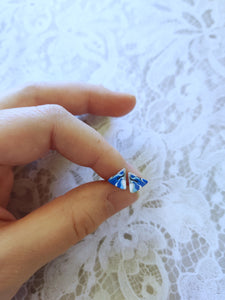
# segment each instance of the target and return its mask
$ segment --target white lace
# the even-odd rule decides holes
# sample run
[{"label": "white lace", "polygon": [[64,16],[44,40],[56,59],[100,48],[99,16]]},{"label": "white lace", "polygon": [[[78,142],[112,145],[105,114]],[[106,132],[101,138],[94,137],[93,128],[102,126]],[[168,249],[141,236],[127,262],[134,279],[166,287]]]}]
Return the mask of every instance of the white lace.
[{"label": "white lace", "polygon": [[[142,190],[140,199],[132,207],[125,209],[107,221],[94,233],[37,272],[20,290],[14,299],[107,300],[140,299],[173,300],[184,299],[221,300],[225,298],[225,108],[225,2],[221,0],[131,0],[103,0],[99,1],[83,0],[19,0],[4,0],[0,5],[0,79],[2,92],[29,82],[57,82],[80,81],[104,85],[110,89],[134,93],[137,97],[137,105],[133,112],[121,119],[84,116],[84,120],[103,134],[106,139],[121,152],[126,159],[138,168],[150,183]],[[43,159],[16,170],[16,178],[11,208],[18,217],[76,186],[99,178],[91,170],[75,165],[53,152]]]}]

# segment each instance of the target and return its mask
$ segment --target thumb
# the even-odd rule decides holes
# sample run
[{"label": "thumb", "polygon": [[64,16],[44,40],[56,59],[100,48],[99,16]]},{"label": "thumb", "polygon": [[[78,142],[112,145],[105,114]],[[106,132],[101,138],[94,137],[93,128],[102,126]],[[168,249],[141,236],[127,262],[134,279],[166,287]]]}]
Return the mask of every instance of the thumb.
[{"label": "thumb", "polygon": [[138,194],[131,194],[128,190],[122,191],[107,182],[99,181],[85,184],[68,192],[68,193],[43,206],[21,219],[1,228],[0,235],[0,264],[1,268],[0,277],[0,291],[6,290],[12,287],[10,296],[14,295],[19,287],[38,269],[49,261],[66,251],[67,249],[93,231],[105,220],[120,210],[133,203],[138,198]]}]

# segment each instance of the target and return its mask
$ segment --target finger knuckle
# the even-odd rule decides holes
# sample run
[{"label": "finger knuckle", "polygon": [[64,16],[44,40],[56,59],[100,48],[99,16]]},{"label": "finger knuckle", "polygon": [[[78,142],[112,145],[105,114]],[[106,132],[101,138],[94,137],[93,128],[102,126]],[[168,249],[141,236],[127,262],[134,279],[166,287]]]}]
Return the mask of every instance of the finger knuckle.
[{"label": "finger knuckle", "polygon": [[36,84],[32,84],[30,85],[29,85],[22,89],[21,92],[22,96],[30,99],[30,101],[32,101],[34,105],[38,105],[39,101],[40,92],[42,88],[41,85]]},{"label": "finger knuckle", "polygon": [[86,236],[91,233],[97,228],[97,224],[93,217],[87,212],[83,211],[82,213],[74,215],[73,213],[72,216],[72,222],[74,238],[74,243],[81,240]]},{"label": "finger knuckle", "polygon": [[47,109],[49,110],[50,114],[54,117],[64,116],[66,113],[66,109],[62,106],[58,104],[50,104]]},{"label": "finger knuckle", "polygon": [[37,106],[36,109],[40,112],[46,116],[50,119],[57,120],[62,117],[66,115],[66,109],[61,106],[62,105],[54,104],[47,104],[45,105]]},{"label": "finger knuckle", "polygon": [[32,94],[39,90],[40,89],[40,85],[36,84],[31,84],[27,86],[22,89],[22,91],[23,93]]}]

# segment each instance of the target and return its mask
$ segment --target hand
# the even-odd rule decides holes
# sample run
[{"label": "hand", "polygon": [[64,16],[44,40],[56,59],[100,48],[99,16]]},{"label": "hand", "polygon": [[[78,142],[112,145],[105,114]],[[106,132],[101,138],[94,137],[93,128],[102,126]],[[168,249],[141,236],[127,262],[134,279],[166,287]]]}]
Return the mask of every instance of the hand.
[{"label": "hand", "polygon": [[137,194],[130,194],[128,190],[122,191],[105,181],[91,182],[78,187],[18,220],[6,209],[13,183],[12,166],[28,163],[41,157],[50,149],[55,149],[68,159],[80,165],[90,167],[104,179],[108,178],[124,167],[128,170],[133,171],[120,154],[111,146],[107,143],[99,133],[72,115],[88,113],[99,115],[121,116],[132,110],[135,104],[135,98],[130,95],[115,93],[99,87],[74,85],[49,87],[45,86],[29,87],[24,89],[19,92],[4,98],[0,101],[0,233],[0,299],[11,299],[23,283],[37,270],[46,263],[64,252],[74,244],[96,229],[102,222],[123,208],[133,203],[137,198]]}]

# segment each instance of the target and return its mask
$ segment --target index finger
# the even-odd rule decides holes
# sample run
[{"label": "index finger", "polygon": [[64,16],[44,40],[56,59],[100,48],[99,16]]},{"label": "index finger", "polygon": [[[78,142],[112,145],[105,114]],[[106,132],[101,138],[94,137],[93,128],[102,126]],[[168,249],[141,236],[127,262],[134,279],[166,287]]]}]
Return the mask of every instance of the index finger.
[{"label": "index finger", "polygon": [[102,177],[106,179],[110,177],[115,173],[124,167],[132,171],[120,153],[110,145],[107,142],[99,133],[75,117],[60,106],[54,105],[43,105],[43,106],[20,108],[6,110],[2,110],[0,114],[0,164],[13,166],[28,163],[41,157],[50,149],[55,149],[68,159],[80,165],[90,167],[98,173]]}]

